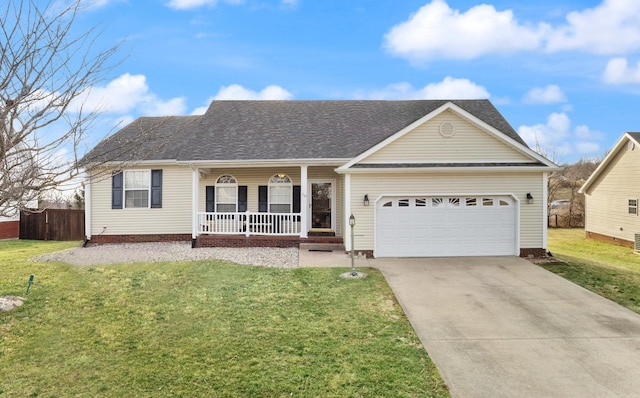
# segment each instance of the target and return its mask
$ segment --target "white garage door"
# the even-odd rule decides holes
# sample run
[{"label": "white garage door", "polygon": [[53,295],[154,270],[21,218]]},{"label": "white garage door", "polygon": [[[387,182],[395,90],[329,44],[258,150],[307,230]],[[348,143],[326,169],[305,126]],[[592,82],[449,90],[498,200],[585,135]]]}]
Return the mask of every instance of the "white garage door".
[{"label": "white garage door", "polygon": [[376,257],[432,257],[455,256],[497,255],[516,255],[517,215],[516,201],[510,196],[468,196],[383,197],[376,203]]}]

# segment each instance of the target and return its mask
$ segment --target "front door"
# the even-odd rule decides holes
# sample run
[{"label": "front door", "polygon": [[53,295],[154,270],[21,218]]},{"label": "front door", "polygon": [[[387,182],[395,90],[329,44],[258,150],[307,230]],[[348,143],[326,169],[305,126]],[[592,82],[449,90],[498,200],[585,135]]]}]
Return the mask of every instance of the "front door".
[{"label": "front door", "polygon": [[320,230],[334,230],[334,192],[333,182],[327,181],[312,181],[310,184],[310,194],[311,200],[310,213],[310,223],[311,229]]}]

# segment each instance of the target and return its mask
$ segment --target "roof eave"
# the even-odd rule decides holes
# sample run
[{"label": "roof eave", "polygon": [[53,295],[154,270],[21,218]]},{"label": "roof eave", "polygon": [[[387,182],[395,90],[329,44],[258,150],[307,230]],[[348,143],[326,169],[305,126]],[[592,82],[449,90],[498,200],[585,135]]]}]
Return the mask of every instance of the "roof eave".
[{"label": "roof eave", "polygon": [[640,145],[640,143],[632,135],[628,133],[624,133],[600,164],[589,177],[578,191],[580,193],[586,193],[591,186],[598,178],[604,170],[608,167],[612,160],[624,145],[626,145],[629,140],[635,143],[635,145]]}]

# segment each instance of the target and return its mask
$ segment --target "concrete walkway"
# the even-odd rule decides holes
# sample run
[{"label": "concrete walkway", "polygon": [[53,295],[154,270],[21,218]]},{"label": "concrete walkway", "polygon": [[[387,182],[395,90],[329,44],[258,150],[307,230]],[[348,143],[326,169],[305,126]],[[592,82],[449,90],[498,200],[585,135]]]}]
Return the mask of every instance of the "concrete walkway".
[{"label": "concrete walkway", "polygon": [[640,316],[610,301],[577,286],[525,260],[514,257],[476,258],[398,259],[374,259],[367,262],[382,271],[422,342],[455,397],[640,397]]}]

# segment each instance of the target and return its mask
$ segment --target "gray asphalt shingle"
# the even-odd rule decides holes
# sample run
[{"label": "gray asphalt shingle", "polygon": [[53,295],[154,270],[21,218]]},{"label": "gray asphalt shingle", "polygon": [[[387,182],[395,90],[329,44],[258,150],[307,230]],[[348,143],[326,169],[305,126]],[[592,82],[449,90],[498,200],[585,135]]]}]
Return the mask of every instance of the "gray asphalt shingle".
[{"label": "gray asphalt shingle", "polygon": [[[353,158],[448,102],[448,100],[413,100],[409,101],[214,101],[203,116],[150,117],[140,118],[99,144],[85,157],[85,161],[106,161],[165,160],[174,159],[180,161],[219,160],[330,159],[342,159]],[[505,119],[488,100],[450,100],[455,104],[519,143],[526,145]]]}]

